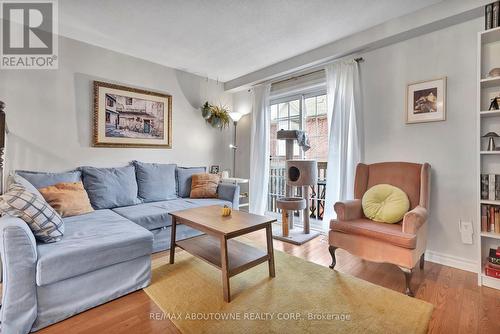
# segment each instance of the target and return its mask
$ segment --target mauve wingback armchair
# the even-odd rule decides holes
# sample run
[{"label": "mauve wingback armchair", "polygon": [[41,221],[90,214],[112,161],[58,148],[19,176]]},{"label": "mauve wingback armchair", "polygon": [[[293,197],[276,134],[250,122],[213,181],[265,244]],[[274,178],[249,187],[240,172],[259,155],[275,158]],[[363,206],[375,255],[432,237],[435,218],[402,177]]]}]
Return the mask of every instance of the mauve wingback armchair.
[{"label": "mauve wingback armchair", "polygon": [[[329,248],[332,259],[331,269],[336,265],[335,249],[339,248],[343,249],[354,255],[370,261],[382,263],[390,263],[398,266],[404,271],[406,282],[406,295],[413,296],[410,284],[413,270],[418,262],[423,270],[427,236],[427,221],[429,205],[430,175],[430,167],[428,163],[421,164],[401,162],[385,162],[372,164],[358,164],[356,171],[354,190],[355,199],[335,203],[334,208],[338,219],[330,221],[329,242]],[[403,190],[408,196],[410,204],[410,211],[406,213],[402,221],[395,224],[389,224],[372,221],[364,216],[361,201],[364,194],[368,189],[377,184],[390,184]]]}]

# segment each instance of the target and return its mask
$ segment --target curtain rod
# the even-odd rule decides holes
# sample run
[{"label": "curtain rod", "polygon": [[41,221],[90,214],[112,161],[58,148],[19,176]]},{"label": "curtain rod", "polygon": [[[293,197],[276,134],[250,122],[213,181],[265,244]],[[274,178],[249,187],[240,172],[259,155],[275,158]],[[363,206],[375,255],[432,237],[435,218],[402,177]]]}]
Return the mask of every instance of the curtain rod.
[{"label": "curtain rod", "polygon": [[[302,77],[317,73],[323,72],[325,70],[322,68],[317,70],[316,70],[306,73],[300,75],[296,75],[288,78],[276,81],[271,81],[271,84],[277,84],[293,80],[295,80]],[[326,62],[320,65],[315,66],[313,67],[323,66],[332,63],[342,60],[342,58],[338,59],[334,59],[336,60]],[[363,57],[357,57],[357,58],[352,59],[358,63],[365,61]],[[257,84],[260,84],[265,82],[261,82]]]},{"label": "curtain rod", "polygon": [[324,71],[324,69],[319,69],[321,70],[317,70],[303,74],[294,76],[289,78],[273,82],[271,83],[273,84],[277,84],[289,81],[295,80],[299,78],[314,74],[319,73]]}]

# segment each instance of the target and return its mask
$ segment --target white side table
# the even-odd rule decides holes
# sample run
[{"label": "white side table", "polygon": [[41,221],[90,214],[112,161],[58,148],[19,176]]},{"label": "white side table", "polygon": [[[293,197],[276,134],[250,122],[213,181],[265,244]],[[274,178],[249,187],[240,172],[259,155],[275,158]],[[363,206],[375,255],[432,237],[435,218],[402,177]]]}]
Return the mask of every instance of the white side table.
[{"label": "white side table", "polygon": [[[221,179],[222,184],[223,183],[238,184],[245,184],[249,182],[249,179],[239,178],[233,177],[230,177]],[[249,196],[248,192],[240,192],[239,196],[240,200],[239,208],[246,207],[250,206],[249,205],[248,200]],[[243,199],[247,199],[245,203],[241,203],[242,198]]]}]

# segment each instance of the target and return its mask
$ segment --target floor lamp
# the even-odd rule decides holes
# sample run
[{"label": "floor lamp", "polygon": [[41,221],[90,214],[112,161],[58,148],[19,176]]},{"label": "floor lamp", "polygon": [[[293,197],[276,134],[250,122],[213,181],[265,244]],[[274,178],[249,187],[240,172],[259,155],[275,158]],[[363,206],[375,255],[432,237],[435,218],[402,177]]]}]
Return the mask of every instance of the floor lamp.
[{"label": "floor lamp", "polygon": [[243,115],[242,114],[237,112],[232,112],[234,113],[230,113],[230,116],[233,121],[234,127],[234,133],[233,142],[229,146],[233,151],[233,156],[232,175],[234,177],[236,177],[236,152],[238,147],[237,146],[237,124]]}]

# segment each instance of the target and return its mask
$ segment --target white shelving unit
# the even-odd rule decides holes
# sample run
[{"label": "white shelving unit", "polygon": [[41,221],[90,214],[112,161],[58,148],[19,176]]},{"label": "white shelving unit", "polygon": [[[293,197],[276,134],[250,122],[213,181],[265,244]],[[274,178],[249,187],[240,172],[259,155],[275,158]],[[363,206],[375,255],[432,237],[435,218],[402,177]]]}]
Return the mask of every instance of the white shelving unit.
[{"label": "white shelving unit", "polygon": [[496,117],[500,116],[500,111],[480,111],[480,114],[481,118],[490,117]]},{"label": "white shelving unit", "polygon": [[[477,157],[478,165],[477,169],[478,173],[476,181],[478,185],[477,198],[477,209],[478,217],[476,227],[476,231],[481,231],[481,205],[498,205],[500,208],[500,201],[493,200],[481,200],[481,195],[480,174],[500,174],[500,151],[486,151],[488,141],[480,137],[491,130],[500,134],[500,110],[496,111],[488,111],[489,105],[491,97],[500,95],[500,77],[490,78],[486,77],[490,69],[500,66],[500,28],[497,28],[478,33],[478,55],[477,114],[477,121],[478,153]],[[500,244],[500,234],[492,232],[480,232],[478,236],[477,245],[478,267],[477,271],[478,275],[478,284],[498,289],[500,289],[500,279],[493,278],[485,275],[484,270],[485,260],[488,254],[489,249],[498,247]],[[500,146],[500,139],[496,144]]]},{"label": "white shelving unit", "polygon": [[482,88],[486,88],[499,86],[500,84],[500,78],[496,77],[494,78],[488,78],[480,79],[480,83]]}]

